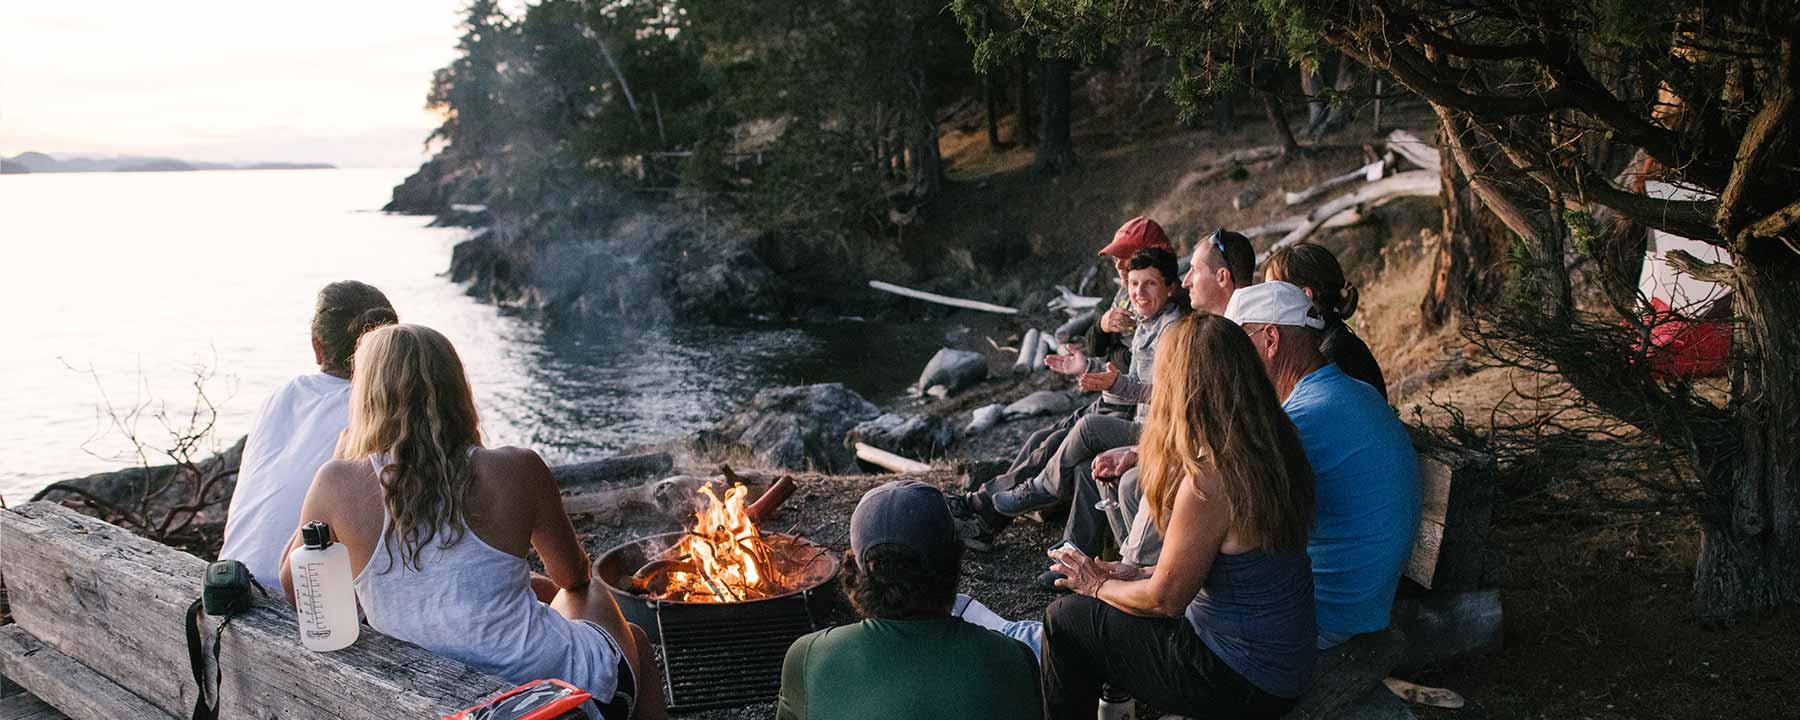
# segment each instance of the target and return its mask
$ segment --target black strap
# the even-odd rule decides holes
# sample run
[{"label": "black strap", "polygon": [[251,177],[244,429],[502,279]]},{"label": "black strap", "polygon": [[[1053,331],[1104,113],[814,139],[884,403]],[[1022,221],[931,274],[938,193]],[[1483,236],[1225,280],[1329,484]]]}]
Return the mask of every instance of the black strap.
[{"label": "black strap", "polygon": [[[199,617],[203,609],[203,600],[197,598],[190,606],[186,614],[185,630],[192,674],[197,687],[195,704],[192,714],[193,720],[217,720],[218,702],[216,697],[210,704],[207,700],[207,685],[204,678],[205,663],[201,642]],[[215,671],[214,687],[222,690],[222,667],[219,662],[220,642],[223,633],[233,616],[226,616],[216,631],[213,639],[212,658]]]}]

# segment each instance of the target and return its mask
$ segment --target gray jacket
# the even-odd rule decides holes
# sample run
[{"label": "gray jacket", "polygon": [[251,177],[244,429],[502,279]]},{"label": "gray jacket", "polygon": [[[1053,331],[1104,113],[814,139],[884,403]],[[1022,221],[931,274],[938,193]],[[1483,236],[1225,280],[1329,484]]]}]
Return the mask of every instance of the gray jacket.
[{"label": "gray jacket", "polygon": [[[1119,376],[1112,388],[1102,394],[1103,401],[1116,404],[1137,404],[1136,421],[1141,422],[1147,418],[1156,346],[1165,330],[1185,314],[1185,310],[1169,301],[1150,318],[1139,318],[1131,340],[1131,359],[1129,368]],[[1089,372],[1104,372],[1106,362],[1105,358],[1089,358]]]}]

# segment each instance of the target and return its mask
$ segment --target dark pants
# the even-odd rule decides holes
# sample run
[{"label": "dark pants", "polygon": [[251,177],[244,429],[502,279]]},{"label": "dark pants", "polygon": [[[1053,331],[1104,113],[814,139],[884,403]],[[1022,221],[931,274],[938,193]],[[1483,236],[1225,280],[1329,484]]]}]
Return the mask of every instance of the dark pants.
[{"label": "dark pants", "polygon": [[1042,675],[1045,716],[1052,720],[1071,719],[1086,720],[1095,717],[1102,684],[1124,691],[1161,711],[1204,718],[1278,718],[1294,705],[1295,700],[1275,697],[1254,686],[1214,654],[1197,635],[1184,617],[1150,618],[1132,616],[1089,596],[1069,595],[1054,601],[1047,610],[1043,636]]}]

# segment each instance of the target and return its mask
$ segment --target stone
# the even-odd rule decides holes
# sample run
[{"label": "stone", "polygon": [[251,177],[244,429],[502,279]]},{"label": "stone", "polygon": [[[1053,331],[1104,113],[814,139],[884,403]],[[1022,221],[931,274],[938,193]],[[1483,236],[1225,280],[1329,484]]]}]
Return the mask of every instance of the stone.
[{"label": "stone", "polygon": [[1073,409],[1074,401],[1065,393],[1043,390],[1032,393],[1024,398],[1005,407],[1003,411],[1004,418],[1008,420],[1063,413]]},{"label": "stone", "polygon": [[933,356],[924,369],[914,387],[915,393],[922,393],[935,386],[945,386],[947,394],[952,394],[980,382],[988,377],[988,364],[986,356],[978,352],[942,348]]},{"label": "stone", "polygon": [[794,470],[816,470],[829,473],[855,473],[858,469],[854,450],[845,445],[844,438],[852,428],[881,414],[878,408],[842,384],[832,383],[770,389],[759,392],[748,405],[698,436],[697,444],[708,450],[716,446],[741,448],[751,453],[757,462],[767,467]]},{"label": "stone", "polygon": [[943,455],[955,441],[955,429],[946,419],[935,416],[905,416],[892,413],[885,413],[873,419],[859,424],[851,429],[844,440],[845,444],[852,447],[858,441],[911,459],[926,460]]},{"label": "stone", "polygon": [[1261,198],[1262,193],[1255,190],[1244,190],[1233,197],[1231,202],[1234,209],[1241,210],[1251,207]]},{"label": "stone", "polygon": [[997,425],[1005,419],[1005,406],[995,403],[976,409],[972,414],[971,420],[964,430],[965,435],[973,435],[983,433]]}]

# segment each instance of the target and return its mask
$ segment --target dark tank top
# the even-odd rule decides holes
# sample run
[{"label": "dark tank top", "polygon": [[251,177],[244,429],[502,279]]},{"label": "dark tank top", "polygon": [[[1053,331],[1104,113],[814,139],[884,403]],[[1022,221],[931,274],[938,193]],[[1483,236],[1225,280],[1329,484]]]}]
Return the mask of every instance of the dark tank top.
[{"label": "dark tank top", "polygon": [[1218,554],[1211,567],[1205,584],[1186,609],[1186,617],[1202,641],[1241,676],[1269,694],[1285,698],[1299,698],[1310,680],[1317,644],[1311,564],[1305,551],[1267,552],[1261,550],[1235,555]]}]

